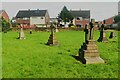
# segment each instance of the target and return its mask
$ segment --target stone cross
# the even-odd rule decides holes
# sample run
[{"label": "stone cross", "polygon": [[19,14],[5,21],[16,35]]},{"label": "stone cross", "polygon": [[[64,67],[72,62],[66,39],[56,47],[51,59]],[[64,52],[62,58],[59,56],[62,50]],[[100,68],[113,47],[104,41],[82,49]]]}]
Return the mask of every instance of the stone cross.
[{"label": "stone cross", "polygon": [[50,27],[51,31],[51,34],[54,34],[54,26],[52,22]]},{"label": "stone cross", "polygon": [[86,23],[84,31],[85,33],[85,43],[88,43],[88,25]]},{"label": "stone cross", "polygon": [[25,37],[24,32],[22,27],[19,33],[19,39],[25,39]]},{"label": "stone cross", "polygon": [[92,22],[90,22],[90,33],[89,40],[92,40],[93,38],[93,27],[94,27]]},{"label": "stone cross", "polygon": [[100,36],[101,38],[105,37],[105,34],[103,34],[104,30],[104,24],[102,24],[100,30]]},{"label": "stone cross", "polygon": [[55,32],[58,32],[57,24],[56,22],[55,28]]}]

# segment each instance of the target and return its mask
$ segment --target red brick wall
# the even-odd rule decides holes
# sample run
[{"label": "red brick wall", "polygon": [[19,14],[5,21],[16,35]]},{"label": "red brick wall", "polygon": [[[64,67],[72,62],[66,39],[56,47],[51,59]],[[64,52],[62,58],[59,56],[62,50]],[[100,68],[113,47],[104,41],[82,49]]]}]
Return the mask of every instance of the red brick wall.
[{"label": "red brick wall", "polygon": [[89,24],[90,20],[91,19],[87,20],[85,20],[84,18],[81,20],[75,20],[75,24],[81,24],[83,28],[86,24]]},{"label": "red brick wall", "polygon": [[[30,18],[27,20],[23,20],[23,18],[18,18],[20,19],[16,18],[16,23],[18,24],[22,24],[23,26],[23,28],[30,28]],[[19,27],[19,26],[18,25],[18,27]]]},{"label": "red brick wall", "polygon": [[114,20],[114,17],[110,18],[106,20],[105,19],[105,24],[113,24]]},{"label": "red brick wall", "polygon": [[2,12],[2,16],[7,22],[9,19],[9,18],[8,14],[4,11]]},{"label": "red brick wall", "polygon": [[28,24],[30,23],[30,19],[26,20],[21,19],[23,18],[18,19],[17,17],[16,22],[19,24],[25,24],[23,23]]}]

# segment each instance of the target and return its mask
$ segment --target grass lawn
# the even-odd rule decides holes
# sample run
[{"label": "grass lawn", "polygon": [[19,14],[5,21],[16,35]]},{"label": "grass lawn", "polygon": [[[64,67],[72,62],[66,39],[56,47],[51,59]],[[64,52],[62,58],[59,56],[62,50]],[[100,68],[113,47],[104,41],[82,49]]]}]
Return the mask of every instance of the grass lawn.
[{"label": "grass lawn", "polygon": [[[25,32],[26,38],[25,40],[21,40],[15,39],[18,37],[18,33],[16,32],[8,32],[7,34],[3,33],[2,34],[2,71],[3,75],[1,75],[5,78],[117,78],[118,76],[118,31],[115,31],[117,37],[114,39],[109,39],[109,41],[110,42],[106,43],[97,42],[98,47],[101,58],[103,58],[104,59],[106,63],[104,64],[83,64],[71,56],[73,55],[77,55],[78,53],[79,48],[80,48],[84,41],[84,32],[82,31],[63,31],[56,33],[56,37],[59,42],[59,46],[48,46],[44,44],[48,41],[49,35],[51,33],[47,32],[33,32],[33,34],[31,36],[27,31]],[[94,35],[94,39],[97,40],[99,37],[99,31],[95,31]],[[107,35],[106,33],[107,38],[109,38],[110,31],[107,31]]]}]

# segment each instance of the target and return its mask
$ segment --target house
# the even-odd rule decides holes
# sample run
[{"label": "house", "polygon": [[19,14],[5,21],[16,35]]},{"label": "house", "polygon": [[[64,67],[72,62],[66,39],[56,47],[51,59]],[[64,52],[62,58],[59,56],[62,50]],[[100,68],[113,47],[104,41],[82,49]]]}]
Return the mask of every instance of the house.
[{"label": "house", "polygon": [[104,24],[108,25],[112,25],[114,22],[114,20],[115,16],[113,16],[107,19],[103,20]]},{"label": "house", "polygon": [[8,22],[9,22],[9,17],[5,10],[0,10],[0,32],[2,31],[2,19],[1,18],[2,18]]},{"label": "house", "polygon": [[16,17],[12,20],[12,22],[16,22],[16,24],[20,26],[21,24],[23,28],[39,27],[48,27],[49,25],[50,19],[49,14],[47,10],[42,10],[36,9],[38,10],[33,10],[27,9],[29,10],[21,10],[17,13]]},{"label": "house", "polygon": [[74,17],[72,23],[73,21],[73,25],[80,27],[85,27],[86,24],[89,24],[90,20],[90,10],[70,10],[70,12],[72,15]]},{"label": "house", "polygon": [[118,23],[113,23],[111,26],[112,29],[116,29],[120,30],[120,22],[116,22]]},{"label": "house", "polygon": [[58,23],[56,22],[58,22],[57,18],[50,18],[50,22]]},{"label": "house", "polygon": [[9,17],[5,10],[0,10],[0,18],[2,18],[2,17],[7,21],[9,21]]}]

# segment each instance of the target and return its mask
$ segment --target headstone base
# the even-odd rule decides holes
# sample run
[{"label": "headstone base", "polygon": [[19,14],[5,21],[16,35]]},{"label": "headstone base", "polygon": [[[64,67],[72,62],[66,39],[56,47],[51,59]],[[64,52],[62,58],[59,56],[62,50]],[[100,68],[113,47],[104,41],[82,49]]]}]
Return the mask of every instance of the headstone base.
[{"label": "headstone base", "polygon": [[100,63],[104,63],[104,60],[100,58],[99,53],[97,48],[96,41],[92,40],[88,40],[88,44],[85,43],[84,42],[82,47],[81,45],[81,49],[79,51],[79,55],[80,59],[83,64],[91,64]]},{"label": "headstone base", "polygon": [[95,64],[100,63],[104,63],[104,60],[102,58],[98,57],[85,57],[86,63],[87,64]]},{"label": "headstone base", "polygon": [[57,45],[55,46],[59,45],[57,40],[56,39],[54,34],[51,34],[48,40],[47,45],[53,46]]},{"label": "headstone base", "polygon": [[108,42],[108,39],[106,37],[102,37],[104,38],[99,37],[98,42]]}]

